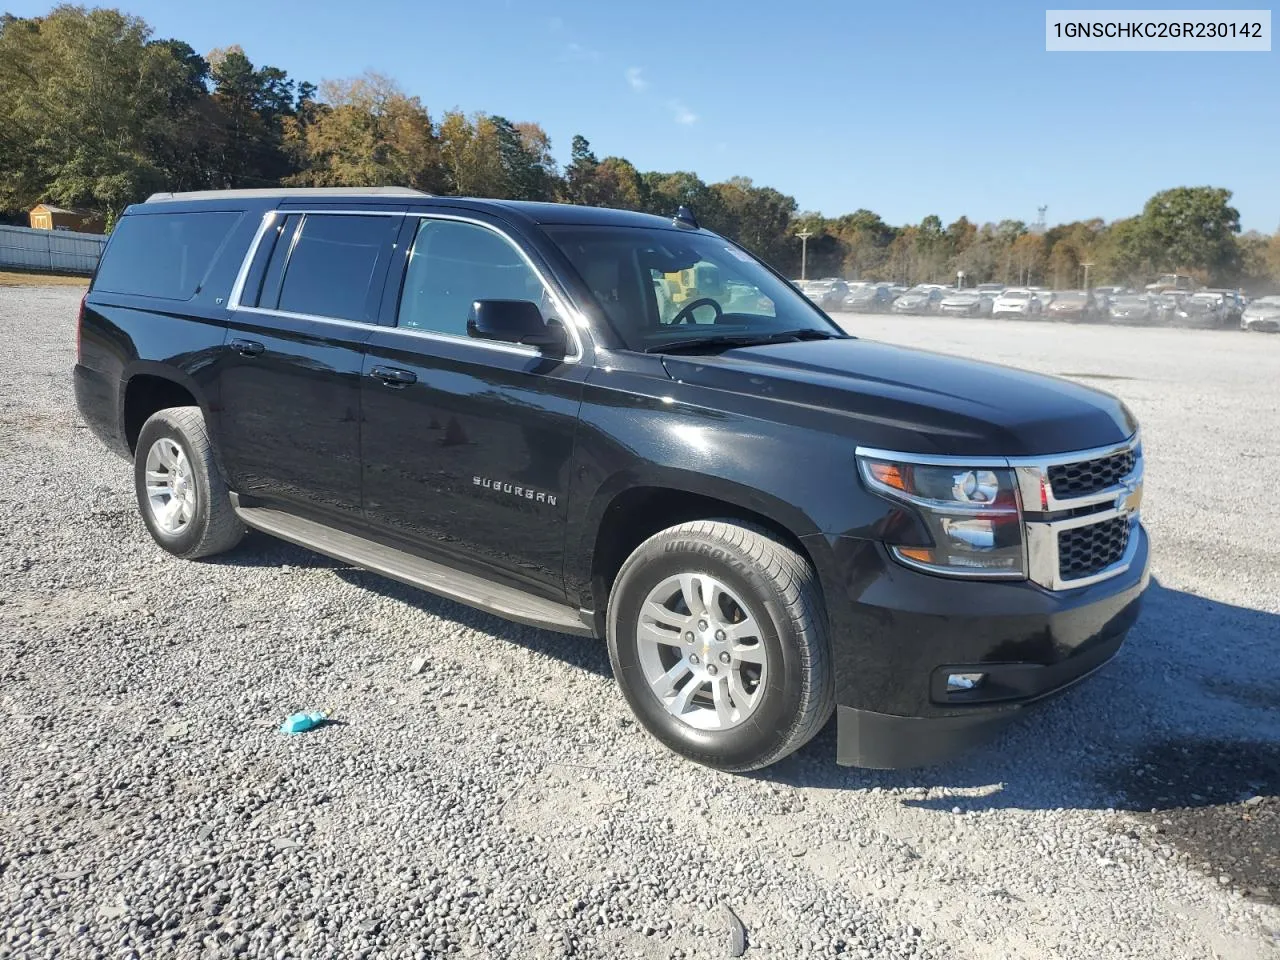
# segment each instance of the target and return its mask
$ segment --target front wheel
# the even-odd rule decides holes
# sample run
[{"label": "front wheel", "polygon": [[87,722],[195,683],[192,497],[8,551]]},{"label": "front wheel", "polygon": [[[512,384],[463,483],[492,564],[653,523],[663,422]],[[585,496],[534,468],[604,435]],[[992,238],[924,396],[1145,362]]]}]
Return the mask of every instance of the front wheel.
[{"label": "front wheel", "polygon": [[235,513],[226,486],[214,462],[212,446],[201,409],[197,406],[165,408],[152,415],[141,428],[135,451],[135,483],[137,499],[146,526],[158,545],[173,554],[190,560],[231,550],[240,540],[246,530]]},{"label": "front wheel", "polygon": [[646,729],[672,750],[699,763],[735,773],[762,768],[799,749],[821,729],[833,711],[833,681],[825,618],[815,572],[803,557],[768,532],[727,520],[704,520],[682,524],[656,534],[638,547],[621,568],[608,605],[608,643],[613,671],[633,712]]}]

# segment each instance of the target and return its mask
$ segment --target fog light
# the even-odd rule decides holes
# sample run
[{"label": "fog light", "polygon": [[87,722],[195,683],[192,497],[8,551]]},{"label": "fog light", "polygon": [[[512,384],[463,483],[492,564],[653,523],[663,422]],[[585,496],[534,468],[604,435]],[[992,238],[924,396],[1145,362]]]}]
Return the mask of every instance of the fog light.
[{"label": "fog light", "polygon": [[946,688],[948,693],[968,691],[974,689],[982,682],[986,675],[982,673],[962,673],[958,674],[948,674]]}]

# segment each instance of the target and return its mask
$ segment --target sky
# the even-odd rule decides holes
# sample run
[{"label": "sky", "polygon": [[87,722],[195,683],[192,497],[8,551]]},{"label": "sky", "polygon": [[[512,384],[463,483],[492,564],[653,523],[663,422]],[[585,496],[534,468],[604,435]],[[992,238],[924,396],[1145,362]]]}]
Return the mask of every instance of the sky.
[{"label": "sky", "polygon": [[[563,163],[575,133],[588,137],[597,156],[623,155],[641,170],[692,170],[709,183],[738,174],[796,197],[801,210],[836,216],[865,206],[894,224],[915,223],[933,213],[948,222],[963,214],[976,221],[1032,220],[1045,204],[1049,223],[1134,215],[1153,192],[1182,184],[1231,188],[1244,228],[1271,232],[1280,227],[1280,191],[1274,170],[1280,126],[1278,53],[1047,53],[1044,49],[1045,6],[1012,0],[970,3],[738,0],[615,2],[608,0],[470,0],[463,2],[352,0],[126,0],[120,7],[149,21],[158,38],[182,38],[200,52],[238,43],[256,65],[271,64],[312,82],[375,70],[393,77],[437,118],[446,110],[483,111],[542,124]],[[46,13],[51,4],[8,0],[0,6],[22,17]],[[1200,9],[1232,7],[1194,0]]]}]

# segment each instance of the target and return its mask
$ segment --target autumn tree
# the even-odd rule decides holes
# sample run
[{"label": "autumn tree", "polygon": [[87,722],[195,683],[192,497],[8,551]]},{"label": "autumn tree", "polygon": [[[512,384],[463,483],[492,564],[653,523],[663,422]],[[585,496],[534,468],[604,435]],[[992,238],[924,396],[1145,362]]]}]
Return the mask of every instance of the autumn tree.
[{"label": "autumn tree", "polygon": [[1206,187],[1180,187],[1158,193],[1146,202],[1138,224],[1140,246],[1148,259],[1160,270],[1200,270],[1213,277],[1222,278],[1239,272],[1240,256],[1235,237],[1240,231],[1239,213],[1230,203],[1232,192],[1224,188]]},{"label": "autumn tree", "polygon": [[300,171],[286,180],[290,183],[314,186],[370,186],[401,185],[436,193],[445,186],[439,143],[429,115],[418,98],[406,95],[393,80],[380,74],[368,73],[354,79],[324,82],[318,103],[307,111],[306,118],[292,122],[289,132],[299,154]]},{"label": "autumn tree", "polygon": [[146,22],[113,10],[60,6],[44,17],[23,19],[7,16],[0,19],[0,148],[0,210],[23,211],[40,201],[96,208],[112,216],[150,191],[165,189],[171,178],[162,163],[179,152],[172,145],[180,131],[172,119],[186,117],[192,97],[198,95],[203,70],[172,42],[153,42]]}]

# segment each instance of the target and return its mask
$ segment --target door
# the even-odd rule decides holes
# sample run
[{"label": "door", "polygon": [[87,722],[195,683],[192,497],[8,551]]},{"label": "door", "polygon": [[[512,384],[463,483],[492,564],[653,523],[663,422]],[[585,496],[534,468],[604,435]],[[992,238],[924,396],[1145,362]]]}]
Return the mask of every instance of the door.
[{"label": "door", "polygon": [[221,398],[219,443],[232,488],[242,495],[289,502],[305,511],[336,512],[358,519],[361,507],[359,449],[360,386],[364,343],[370,334],[401,214],[278,211],[263,234],[238,297],[233,296],[226,340],[219,363]]},{"label": "door", "polygon": [[493,224],[471,219],[411,215],[401,235],[409,251],[400,286],[388,285],[397,301],[393,326],[377,329],[367,341],[362,386],[363,428],[361,434],[365,517],[423,552],[443,552],[554,598],[563,597],[563,545],[574,440],[585,368],[576,345],[567,359],[544,356],[533,348],[468,338],[465,321],[472,302],[479,299],[527,299],[538,303],[545,316],[570,324],[563,295],[548,286],[528,255]]}]

